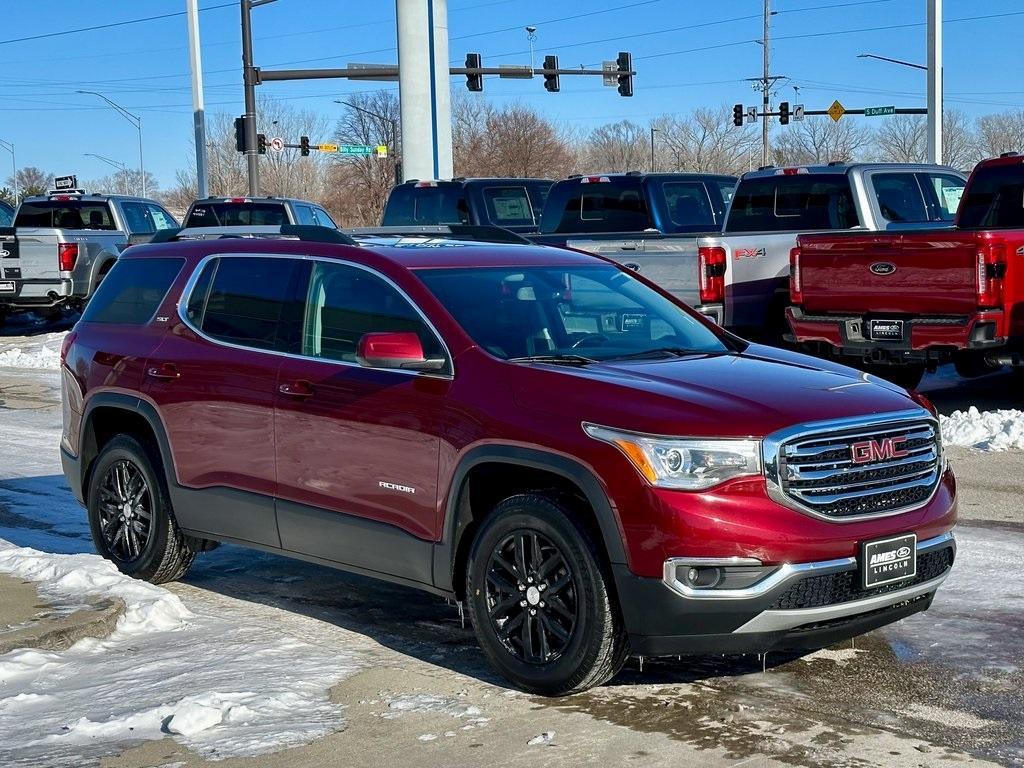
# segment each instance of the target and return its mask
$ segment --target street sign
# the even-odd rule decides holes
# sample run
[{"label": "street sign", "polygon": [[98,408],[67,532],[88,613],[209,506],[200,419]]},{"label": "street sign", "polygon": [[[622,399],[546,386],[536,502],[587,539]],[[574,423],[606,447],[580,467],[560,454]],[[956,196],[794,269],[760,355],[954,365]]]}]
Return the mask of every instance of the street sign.
[{"label": "street sign", "polygon": [[602,85],[614,87],[618,85],[618,63],[615,61],[610,61],[606,60],[602,62],[602,70],[604,73],[602,79]]},{"label": "street sign", "polygon": [[376,156],[380,158],[386,158],[388,155],[388,149],[387,145],[379,145],[375,148],[376,152]]},{"label": "street sign", "polygon": [[315,146],[315,148],[323,152],[329,152],[334,153],[339,152],[339,145],[333,144],[320,144]]},{"label": "street sign", "polygon": [[879,116],[894,115],[896,114],[896,110],[895,106],[883,106],[879,107],[869,107],[865,108],[864,113],[865,116]]},{"label": "street sign", "polygon": [[836,122],[840,120],[846,111],[843,105],[837,100],[834,101],[827,111],[828,115]]},{"label": "street sign", "polygon": [[54,189],[60,191],[77,189],[77,177],[74,175],[68,175],[70,176],[54,177]]},{"label": "street sign", "polygon": [[748,124],[755,123],[757,119],[757,107],[748,107],[746,114],[746,121]]},{"label": "street sign", "polygon": [[367,145],[339,145],[341,146],[333,150],[345,155],[359,155],[366,156],[373,155],[376,151],[376,147]]},{"label": "street sign", "polygon": [[804,105],[800,104],[794,106],[793,111],[793,120],[803,120],[805,117],[805,110]]},{"label": "street sign", "polygon": [[283,139],[279,137],[274,137],[270,140],[269,145],[270,149],[276,152],[281,152],[285,147],[285,143]]}]

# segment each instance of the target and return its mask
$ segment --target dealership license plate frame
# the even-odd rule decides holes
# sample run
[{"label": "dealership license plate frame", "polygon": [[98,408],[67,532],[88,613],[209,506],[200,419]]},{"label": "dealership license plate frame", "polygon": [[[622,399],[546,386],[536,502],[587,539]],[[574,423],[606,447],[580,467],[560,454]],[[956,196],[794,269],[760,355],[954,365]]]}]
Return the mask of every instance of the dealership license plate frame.
[{"label": "dealership license plate frame", "polygon": [[[868,321],[868,338],[873,341],[894,342],[903,342],[906,338],[906,328],[905,321],[901,319],[872,319]],[[892,327],[896,332],[883,332],[880,334],[875,330],[879,325]]]},{"label": "dealership license plate frame", "polygon": [[[910,533],[880,539],[876,539],[862,542],[860,548],[860,579],[862,589],[868,590],[915,578],[917,574],[918,543],[916,534]],[[909,547],[910,553],[907,557],[884,561],[875,566],[871,566],[871,556],[878,553],[897,552],[903,547]],[[905,562],[907,567],[899,568],[899,575],[886,578],[885,566],[892,565]]]}]

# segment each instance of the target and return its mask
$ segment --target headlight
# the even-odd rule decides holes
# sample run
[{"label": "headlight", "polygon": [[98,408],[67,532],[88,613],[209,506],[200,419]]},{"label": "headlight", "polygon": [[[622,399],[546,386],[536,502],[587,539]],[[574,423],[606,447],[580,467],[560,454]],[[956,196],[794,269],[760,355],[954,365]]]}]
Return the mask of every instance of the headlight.
[{"label": "headlight", "polygon": [[761,474],[760,441],[739,439],[680,439],[652,436],[616,430],[591,424],[583,424],[584,430],[592,437],[614,445],[620,449],[651,484],[659,487],[686,490],[701,490],[709,488],[736,477]]}]

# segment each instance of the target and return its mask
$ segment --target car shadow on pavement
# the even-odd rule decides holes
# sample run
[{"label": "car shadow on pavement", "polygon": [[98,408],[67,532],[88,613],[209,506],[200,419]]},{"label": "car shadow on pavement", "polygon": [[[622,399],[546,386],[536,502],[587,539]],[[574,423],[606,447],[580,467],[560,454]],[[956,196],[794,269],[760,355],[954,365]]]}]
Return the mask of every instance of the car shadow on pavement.
[{"label": "car shadow on pavement", "polygon": [[[397,652],[506,689],[508,684],[493,671],[478,646],[467,614],[463,623],[458,606],[440,597],[409,588],[282,556],[225,544],[200,556],[182,582],[198,589],[235,600],[248,601],[324,622],[363,636]],[[73,498],[62,475],[53,475],[0,481],[0,537],[16,545],[60,553],[94,553],[85,513]],[[761,672],[763,660],[756,656],[706,656],[645,660],[631,659],[624,670],[608,685],[677,684]],[[774,667],[796,657],[772,653],[767,657],[767,666]]]}]

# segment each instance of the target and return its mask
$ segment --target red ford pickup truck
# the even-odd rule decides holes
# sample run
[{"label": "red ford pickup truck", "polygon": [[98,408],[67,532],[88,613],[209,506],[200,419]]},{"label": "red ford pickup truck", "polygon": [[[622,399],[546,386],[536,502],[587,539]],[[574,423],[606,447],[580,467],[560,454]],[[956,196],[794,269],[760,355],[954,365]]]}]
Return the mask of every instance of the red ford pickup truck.
[{"label": "red ford pickup truck", "polygon": [[1024,348],[1024,156],[1012,154],[980,162],[971,176],[958,209],[955,229],[895,233],[829,233],[801,236],[791,254],[791,307],[786,311],[794,340],[822,356],[841,356],[904,386],[915,387],[925,371],[952,360],[961,376],[973,376],[1006,365],[1021,365]]}]

